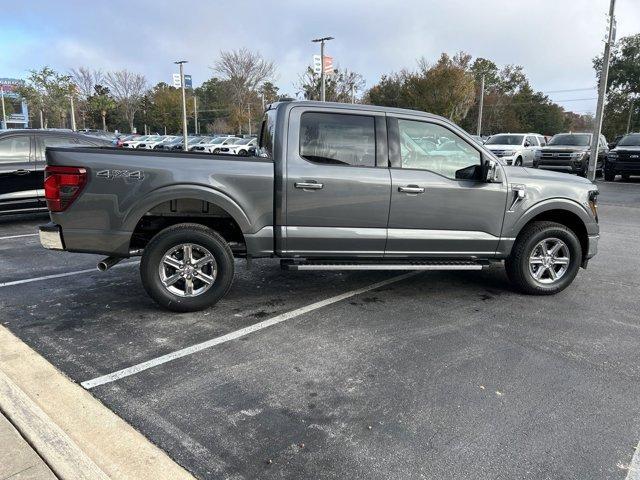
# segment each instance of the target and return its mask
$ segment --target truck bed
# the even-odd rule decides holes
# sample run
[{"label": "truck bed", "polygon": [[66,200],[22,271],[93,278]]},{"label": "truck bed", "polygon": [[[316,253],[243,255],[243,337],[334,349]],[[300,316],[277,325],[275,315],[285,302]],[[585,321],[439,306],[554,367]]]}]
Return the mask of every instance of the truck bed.
[{"label": "truck bed", "polygon": [[61,227],[65,249],[69,251],[100,253],[109,255],[128,256],[132,245],[132,237],[149,218],[194,217],[207,217],[213,221],[227,221],[239,230],[246,241],[246,249],[257,257],[273,253],[273,218],[274,167],[271,159],[185,152],[171,152],[109,148],[49,148],[46,153],[47,165],[86,168],[86,183],[80,194],[65,212],[51,213],[51,220]]}]

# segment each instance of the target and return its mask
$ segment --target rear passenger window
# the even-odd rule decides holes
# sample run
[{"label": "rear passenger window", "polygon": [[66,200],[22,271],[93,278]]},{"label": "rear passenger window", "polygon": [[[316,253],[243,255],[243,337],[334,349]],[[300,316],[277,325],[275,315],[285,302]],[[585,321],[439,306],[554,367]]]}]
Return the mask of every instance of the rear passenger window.
[{"label": "rear passenger window", "polygon": [[43,143],[43,148],[50,147],[54,147],[75,146],[76,144],[74,137],[59,136],[42,136],[41,139]]},{"label": "rear passenger window", "polygon": [[375,167],[375,122],[374,117],[357,115],[307,112],[302,114],[300,132],[300,156],[311,162],[324,164],[339,165],[347,165],[361,167]]},{"label": "rear passenger window", "polygon": [[10,137],[0,139],[0,163],[27,162],[29,161],[30,151],[30,136],[12,136]]}]

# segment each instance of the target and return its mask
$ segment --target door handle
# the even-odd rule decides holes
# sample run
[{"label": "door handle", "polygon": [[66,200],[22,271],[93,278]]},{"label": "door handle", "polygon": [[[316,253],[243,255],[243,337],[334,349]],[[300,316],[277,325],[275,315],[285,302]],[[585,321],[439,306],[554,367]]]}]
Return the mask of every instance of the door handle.
[{"label": "door handle", "polygon": [[398,187],[398,191],[403,193],[416,194],[420,194],[425,192],[425,188],[424,187],[420,187],[416,185],[409,185],[405,186],[402,186]]},{"label": "door handle", "polygon": [[30,173],[30,171],[25,169],[19,169],[15,171],[14,170],[13,174],[18,175],[26,175]]},{"label": "door handle", "polygon": [[312,182],[297,182],[294,184],[295,188],[307,190],[317,190],[322,189],[324,185],[322,183]]}]

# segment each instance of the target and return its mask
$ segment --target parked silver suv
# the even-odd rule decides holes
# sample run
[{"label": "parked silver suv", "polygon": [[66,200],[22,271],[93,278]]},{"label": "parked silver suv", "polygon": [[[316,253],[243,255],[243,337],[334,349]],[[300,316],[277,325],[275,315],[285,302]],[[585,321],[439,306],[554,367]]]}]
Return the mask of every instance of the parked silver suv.
[{"label": "parked silver suv", "polygon": [[484,144],[492,153],[503,160],[507,165],[524,166],[533,166],[535,155],[535,151],[541,147],[546,145],[546,140],[542,135],[533,133],[501,133],[490,137]]}]

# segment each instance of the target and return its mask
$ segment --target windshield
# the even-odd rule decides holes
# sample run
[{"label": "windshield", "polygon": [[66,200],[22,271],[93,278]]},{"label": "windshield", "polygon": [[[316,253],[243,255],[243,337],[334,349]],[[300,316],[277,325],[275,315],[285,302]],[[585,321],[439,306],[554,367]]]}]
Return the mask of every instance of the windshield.
[{"label": "windshield", "polygon": [[166,142],[168,144],[175,144],[182,143],[182,137],[176,137],[171,139]]},{"label": "windshield", "polygon": [[144,141],[148,139],[148,136],[141,136],[137,137],[131,140],[134,141]]},{"label": "windshield", "polygon": [[252,140],[252,138],[244,138],[246,139],[241,139],[234,144],[238,145],[245,145],[249,144]]},{"label": "windshield", "polygon": [[518,146],[522,144],[525,135],[514,135],[498,134],[500,135],[495,135],[490,138],[484,145],[511,145]]},{"label": "windshield", "polygon": [[640,133],[636,133],[634,134],[629,134],[622,138],[617,145],[620,146],[640,146]]},{"label": "windshield", "polygon": [[192,137],[194,138],[189,138],[187,142],[187,145],[191,145],[196,144],[203,138],[200,137]]},{"label": "windshield", "polygon": [[557,146],[589,146],[590,144],[591,134],[581,133],[583,134],[560,134],[554,135],[547,145],[550,146],[556,145]]}]

